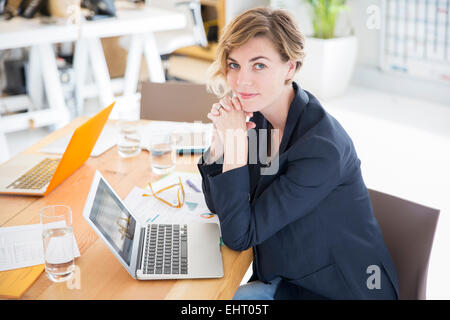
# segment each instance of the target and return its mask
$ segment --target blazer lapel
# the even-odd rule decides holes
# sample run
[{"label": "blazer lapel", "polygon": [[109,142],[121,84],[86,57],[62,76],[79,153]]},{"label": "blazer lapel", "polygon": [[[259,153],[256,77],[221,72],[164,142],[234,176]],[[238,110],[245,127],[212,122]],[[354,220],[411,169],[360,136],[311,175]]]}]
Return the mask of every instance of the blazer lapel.
[{"label": "blazer lapel", "polygon": [[282,140],[280,144],[279,151],[279,156],[285,151],[289,144],[290,139],[296,127],[299,122],[299,119],[302,113],[309,101],[309,98],[307,94],[304,90],[300,88],[296,82],[293,82],[293,86],[296,93],[294,98],[290,106],[283,134]]},{"label": "blazer lapel", "polygon": [[[278,152],[279,161],[282,155],[287,148],[289,144],[290,139],[294,132],[303,111],[309,101],[309,98],[306,92],[302,89],[293,81],[293,87],[296,92],[296,94],[290,106],[282,139]],[[259,154],[260,143],[259,142],[259,132],[258,134],[258,148],[257,146],[258,154],[258,163],[251,166],[252,192],[252,202],[258,196],[261,189],[265,184],[265,177],[271,181],[274,177],[270,175],[261,175],[261,171],[265,165],[260,163]],[[269,123],[260,112],[257,112],[252,120],[256,123],[258,129],[269,129]],[[281,168],[281,161],[278,162]]]},{"label": "blazer lapel", "polygon": [[[252,163],[249,163],[250,174],[251,184],[251,199],[253,199],[256,190],[259,183],[260,175],[261,165],[259,157],[260,151],[260,146],[259,129],[267,129],[268,123],[264,116],[260,112],[256,112],[250,120],[256,123],[256,163],[253,163],[254,157],[251,159]],[[249,159],[250,161],[250,154]]]}]

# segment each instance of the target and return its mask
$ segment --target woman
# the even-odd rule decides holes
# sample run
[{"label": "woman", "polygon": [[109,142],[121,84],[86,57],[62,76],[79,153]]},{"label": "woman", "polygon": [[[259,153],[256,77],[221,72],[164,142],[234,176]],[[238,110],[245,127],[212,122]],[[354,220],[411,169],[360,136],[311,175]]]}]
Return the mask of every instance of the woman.
[{"label": "woman", "polygon": [[[219,42],[217,60],[212,66],[212,89],[223,98],[213,106],[207,117],[214,123],[214,137],[210,148],[205,153],[197,166],[203,178],[203,189],[207,206],[219,216],[223,241],[231,249],[241,251],[253,247],[253,275],[249,282],[238,289],[234,299],[398,299],[398,289],[396,271],[373,213],[368,191],[362,179],[359,160],[350,137],[335,119],[326,112],[315,97],[291,80],[302,65],[304,39],[290,15],[286,11],[257,8],[244,12],[229,24]],[[258,155],[270,152],[270,164],[260,159],[253,161],[256,149]],[[275,161],[277,166],[270,168]]]}]

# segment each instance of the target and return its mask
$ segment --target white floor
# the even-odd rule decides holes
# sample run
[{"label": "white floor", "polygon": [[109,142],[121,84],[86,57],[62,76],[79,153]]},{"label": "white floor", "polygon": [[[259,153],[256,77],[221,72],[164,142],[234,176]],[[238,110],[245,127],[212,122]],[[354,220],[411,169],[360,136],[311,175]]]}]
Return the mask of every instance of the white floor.
[{"label": "white floor", "polygon": [[[324,108],[339,121],[352,138],[362,164],[363,176],[368,187],[425,205],[440,209],[441,213],[435,237],[428,275],[427,298],[432,299],[450,299],[450,260],[448,252],[450,241],[450,170],[450,105],[442,105],[381,92],[362,87],[352,86],[343,97],[322,101]],[[6,134],[11,155],[20,152],[49,133],[48,129],[43,128]],[[242,283],[246,282],[252,273],[249,269]]]}]

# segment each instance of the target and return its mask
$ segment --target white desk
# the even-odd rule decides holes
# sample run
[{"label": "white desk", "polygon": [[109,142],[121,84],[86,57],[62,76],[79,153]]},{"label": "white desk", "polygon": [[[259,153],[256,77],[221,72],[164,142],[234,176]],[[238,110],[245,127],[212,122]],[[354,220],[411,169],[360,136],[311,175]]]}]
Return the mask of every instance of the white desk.
[{"label": "white desk", "polygon": [[[78,111],[82,111],[83,101],[83,87],[89,60],[98,89],[101,104],[105,106],[111,103],[114,98],[109,75],[100,39],[104,37],[131,35],[132,39],[128,57],[125,78],[124,95],[135,94],[137,86],[141,54],[145,55],[151,81],[161,82],[165,81],[164,73],[159,54],[154,41],[153,32],[165,30],[182,29],[186,24],[186,17],[181,13],[149,7],[151,8],[118,10],[117,17],[95,21],[84,21],[77,25],[70,25],[63,19],[52,25],[41,24],[40,19],[27,19],[16,17],[9,21],[0,21],[0,50],[25,47],[30,47],[29,64],[29,94],[32,104],[29,112],[0,118],[1,135],[6,132],[53,124],[60,126],[66,124],[70,119],[70,115],[65,103],[52,45],[56,43],[67,42],[76,42],[74,64],[76,83],[76,94]],[[47,98],[49,109],[42,109],[44,102],[44,89]]]},{"label": "white desk", "polygon": [[[159,31],[181,29],[185,27],[187,22],[184,14],[150,7],[138,10],[119,10],[116,18],[88,22],[81,25],[79,39],[76,46],[74,63],[76,72],[78,108],[81,112],[83,100],[82,93],[88,57],[90,59],[100,94],[101,105],[107,105],[113,101],[113,91],[99,38],[116,36],[131,35],[131,42],[128,54],[123,93],[124,97],[136,93],[141,57],[143,53],[145,57],[151,82],[165,82],[164,72],[159,53],[152,33]],[[114,119],[114,110],[112,116]]]},{"label": "white desk", "polygon": [[[0,127],[3,132],[7,132],[21,130],[33,126],[42,126],[59,122],[65,123],[69,121],[69,113],[66,107],[57,69],[56,61],[52,46],[53,43],[64,42],[68,39],[76,39],[77,33],[77,27],[72,25],[67,25],[60,23],[56,25],[46,25],[40,24],[39,19],[26,19],[17,17],[9,21],[0,21],[0,50],[26,47],[30,47],[29,58],[29,86],[30,90],[29,94],[32,104],[30,108],[31,111],[26,113],[3,117],[0,121]],[[45,89],[49,107],[49,109],[42,109],[44,100],[43,89]]]}]

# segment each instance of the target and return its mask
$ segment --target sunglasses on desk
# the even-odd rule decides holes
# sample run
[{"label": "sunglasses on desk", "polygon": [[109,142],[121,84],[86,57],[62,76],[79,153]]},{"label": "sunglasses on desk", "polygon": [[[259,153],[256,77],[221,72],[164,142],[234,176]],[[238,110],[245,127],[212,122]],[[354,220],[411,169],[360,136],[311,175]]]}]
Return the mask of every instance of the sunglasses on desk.
[{"label": "sunglasses on desk", "polygon": [[[181,181],[181,178],[179,176],[179,182],[166,187],[161,189],[161,190],[154,192],[154,191],[150,182],[148,184],[152,194],[144,194],[141,196],[153,196],[160,201],[171,207],[176,208],[180,208],[184,205],[185,197],[185,193],[183,185]],[[165,200],[157,195],[164,191],[175,187],[179,186],[179,187],[177,191],[177,197],[178,203],[176,204],[171,203]]]}]

